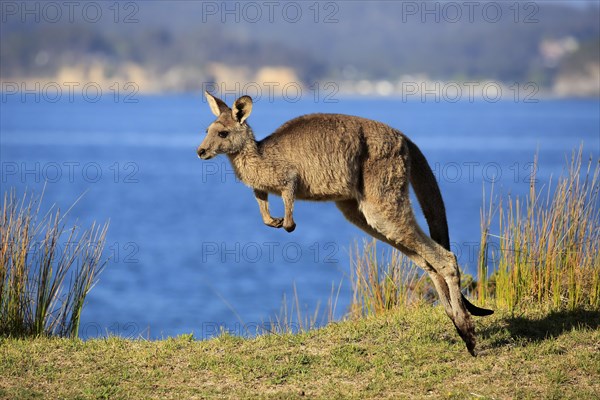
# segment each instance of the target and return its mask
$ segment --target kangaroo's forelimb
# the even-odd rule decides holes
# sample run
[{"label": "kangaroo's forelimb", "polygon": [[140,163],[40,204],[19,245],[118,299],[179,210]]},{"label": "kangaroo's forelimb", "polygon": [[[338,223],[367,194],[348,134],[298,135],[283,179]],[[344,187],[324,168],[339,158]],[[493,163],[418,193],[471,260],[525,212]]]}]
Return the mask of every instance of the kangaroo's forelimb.
[{"label": "kangaroo's forelimb", "polygon": [[258,203],[262,219],[265,225],[276,228],[280,228],[283,227],[284,218],[275,218],[271,216],[269,211],[268,194],[267,192],[262,191],[255,189],[254,192],[255,197]]},{"label": "kangaroo's forelimb", "polygon": [[283,218],[275,218],[270,215],[268,197],[268,193],[257,189],[254,190],[254,194],[258,204],[262,219],[265,225],[276,228],[283,228],[288,232],[293,232],[296,226],[293,217],[294,196],[295,184],[289,186],[286,190],[282,191],[282,198],[284,203],[285,213]]}]

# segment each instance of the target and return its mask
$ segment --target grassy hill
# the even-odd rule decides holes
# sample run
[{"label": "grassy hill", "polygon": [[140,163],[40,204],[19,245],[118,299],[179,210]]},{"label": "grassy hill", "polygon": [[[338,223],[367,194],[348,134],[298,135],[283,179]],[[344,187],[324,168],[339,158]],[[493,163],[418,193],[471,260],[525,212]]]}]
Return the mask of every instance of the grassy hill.
[{"label": "grassy hill", "polygon": [[295,335],[268,335],[247,339],[224,334],[211,340],[195,341],[190,335],[158,341],[126,340],[116,337],[86,341],[54,338],[20,339],[0,339],[0,398],[79,398],[86,399],[109,398],[170,398],[174,399],[213,398],[454,398],[458,399],[551,398],[592,399],[600,396],[600,311],[589,310],[557,312],[529,311],[512,315],[504,310],[477,322],[479,356],[470,357],[441,308],[422,306],[405,310],[393,310],[380,316],[330,324],[325,328]]}]

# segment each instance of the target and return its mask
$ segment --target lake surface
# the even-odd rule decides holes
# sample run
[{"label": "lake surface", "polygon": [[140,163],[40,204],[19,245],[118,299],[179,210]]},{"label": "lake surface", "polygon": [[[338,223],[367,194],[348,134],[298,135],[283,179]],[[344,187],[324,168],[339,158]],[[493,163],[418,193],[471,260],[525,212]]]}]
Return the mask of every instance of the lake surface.
[{"label": "lake surface", "polygon": [[[4,96],[0,105],[0,151],[2,192],[14,187],[20,196],[28,189],[40,193],[45,184],[44,206],[55,204],[65,211],[81,194],[86,193],[71,211],[69,222],[87,226],[93,221],[110,221],[106,254],[112,258],[89,296],[82,316],[81,336],[88,337],[110,334],[156,338],[188,333],[207,338],[222,328],[245,334],[244,325],[260,324],[279,312],[284,294],[292,298],[295,283],[302,306],[311,312],[319,302],[327,303],[333,286],[341,285],[337,306],[338,318],[345,310],[351,299],[349,250],[367,236],[344,220],[333,204],[298,202],[295,211],[296,229],[292,234],[263,226],[252,191],[236,180],[225,156],[206,161],[198,160],[195,151],[213,117],[201,96],[139,96],[137,104],[105,99],[95,103],[66,98],[54,103],[33,97]],[[265,98],[255,103],[249,122],[260,139],[292,117],[311,112],[332,112],[358,115],[386,122],[407,134],[423,150],[438,178],[446,204],[453,248],[466,272],[474,272],[479,236],[479,215],[484,191],[488,194],[493,182],[495,195],[527,194],[534,155],[539,154],[538,178],[541,185],[562,172],[567,157],[583,143],[585,154],[599,157],[600,103],[596,100],[541,100],[534,104],[509,102],[404,102],[399,99],[339,99],[338,103],[269,101]],[[282,215],[281,198],[271,197],[272,215]]]}]

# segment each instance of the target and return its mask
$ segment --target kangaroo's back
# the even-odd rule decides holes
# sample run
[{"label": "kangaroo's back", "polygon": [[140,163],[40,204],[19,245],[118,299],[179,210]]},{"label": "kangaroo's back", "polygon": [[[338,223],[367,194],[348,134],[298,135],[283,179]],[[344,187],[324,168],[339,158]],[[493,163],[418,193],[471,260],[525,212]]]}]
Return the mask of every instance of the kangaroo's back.
[{"label": "kangaroo's back", "polygon": [[364,164],[367,159],[391,157],[401,148],[404,138],[400,132],[380,122],[354,116],[339,114],[310,114],[295,118],[285,123],[272,134],[258,143],[259,153],[266,159],[271,159],[282,168],[289,166],[299,173],[298,198],[316,200],[339,200],[356,197],[360,189]]},{"label": "kangaroo's back", "polygon": [[317,113],[297,117],[281,125],[275,132],[258,143],[259,151],[270,156],[274,156],[278,153],[283,157],[294,160],[310,159],[312,165],[318,164],[325,167],[329,161],[336,165],[340,159],[348,160],[365,156],[364,152],[368,152],[369,157],[373,158],[389,156],[395,150],[403,146],[406,139],[401,132],[383,123],[376,121],[356,116],[340,114],[325,114]]},{"label": "kangaroo's back", "polygon": [[383,123],[365,118],[351,115],[328,113],[314,113],[297,117],[290,120],[281,125],[278,129],[269,136],[262,140],[261,143],[279,142],[290,136],[296,138],[300,136],[306,137],[310,137],[317,140],[326,133],[333,135],[344,135],[348,133],[359,133],[369,135],[381,133],[388,134],[397,134],[398,131]]}]

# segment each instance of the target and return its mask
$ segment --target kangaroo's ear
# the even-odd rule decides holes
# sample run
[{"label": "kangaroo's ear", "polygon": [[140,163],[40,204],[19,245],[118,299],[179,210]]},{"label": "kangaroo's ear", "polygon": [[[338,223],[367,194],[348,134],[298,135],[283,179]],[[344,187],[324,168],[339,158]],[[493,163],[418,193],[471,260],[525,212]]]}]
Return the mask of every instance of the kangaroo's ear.
[{"label": "kangaroo's ear", "polygon": [[232,111],[232,115],[234,119],[241,124],[250,116],[252,110],[253,102],[250,96],[245,95],[237,99],[234,103]]},{"label": "kangaroo's ear", "polygon": [[229,107],[220,99],[215,97],[207,91],[205,91],[205,95],[206,97],[211,110],[215,116],[219,117],[221,113],[225,112],[229,112],[231,111]]}]

